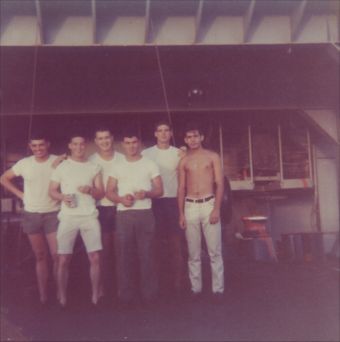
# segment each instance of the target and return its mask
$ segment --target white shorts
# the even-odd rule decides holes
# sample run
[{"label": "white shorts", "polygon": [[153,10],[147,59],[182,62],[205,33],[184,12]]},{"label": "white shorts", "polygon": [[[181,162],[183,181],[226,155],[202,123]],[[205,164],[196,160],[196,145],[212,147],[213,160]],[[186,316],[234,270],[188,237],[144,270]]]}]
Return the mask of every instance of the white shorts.
[{"label": "white shorts", "polygon": [[90,216],[68,216],[60,218],[60,220],[57,232],[58,254],[73,254],[74,245],[79,231],[85,246],[87,253],[102,250],[101,234],[100,225],[98,220],[96,216]]}]

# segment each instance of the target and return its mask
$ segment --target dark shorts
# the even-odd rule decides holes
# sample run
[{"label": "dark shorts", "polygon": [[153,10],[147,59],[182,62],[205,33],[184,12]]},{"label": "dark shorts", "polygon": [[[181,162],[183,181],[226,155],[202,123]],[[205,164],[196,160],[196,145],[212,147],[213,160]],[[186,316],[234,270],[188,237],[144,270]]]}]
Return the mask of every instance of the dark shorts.
[{"label": "dark shorts", "polygon": [[98,218],[100,223],[102,233],[110,233],[114,231],[116,226],[116,207],[114,206],[101,206],[97,207],[99,214]]},{"label": "dark shorts", "polygon": [[157,233],[158,234],[165,237],[172,234],[184,234],[184,230],[180,228],[179,223],[179,216],[177,198],[159,198],[152,201],[152,208],[155,216]]},{"label": "dark shorts", "polygon": [[22,218],[22,223],[23,231],[27,234],[36,234],[41,233],[48,234],[54,232],[56,232],[58,227],[59,221],[57,216],[58,212],[40,213],[35,213],[24,211]]}]

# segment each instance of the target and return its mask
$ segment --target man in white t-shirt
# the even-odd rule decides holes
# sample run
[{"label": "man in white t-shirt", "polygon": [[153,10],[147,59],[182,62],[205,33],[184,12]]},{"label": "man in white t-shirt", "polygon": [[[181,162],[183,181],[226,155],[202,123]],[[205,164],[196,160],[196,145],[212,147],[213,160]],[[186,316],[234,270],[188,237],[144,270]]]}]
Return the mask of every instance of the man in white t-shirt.
[{"label": "man in white t-shirt", "polygon": [[100,291],[99,287],[100,277],[100,258],[99,253],[102,248],[101,235],[99,222],[97,218],[98,214],[96,207],[96,200],[100,200],[104,195],[104,191],[100,166],[87,160],[85,156],[86,143],[86,139],[82,134],[78,133],[70,137],[69,147],[71,155],[56,168],[52,175],[49,190],[49,194],[53,199],[61,201],[61,209],[58,216],[60,221],[57,232],[58,250],[59,258],[57,278],[58,278],[58,299],[61,306],[65,307],[67,303],[67,285],[70,263],[76,238],[79,232],[83,240],[87,252],[90,265],[90,274],[92,289],[92,296],[91,300],[93,305],[97,305],[100,298]]},{"label": "man in white t-shirt", "polygon": [[[97,201],[97,207],[99,215],[98,218],[100,223],[103,248],[102,263],[102,277],[101,288],[102,294],[109,292],[111,287],[110,282],[113,267],[112,256],[114,241],[114,237],[116,214],[116,205],[105,196],[101,200]],[[98,151],[89,157],[89,160],[97,164],[101,167],[102,171],[104,188],[106,189],[106,187],[110,172],[118,162],[124,159],[124,155],[114,150],[114,140],[113,135],[108,127],[96,127],[94,140],[97,147]]]},{"label": "man in white t-shirt", "polygon": [[126,158],[115,166],[110,175],[107,187],[106,196],[117,204],[116,239],[118,287],[118,297],[123,304],[131,305],[136,295],[136,281],[133,266],[137,258],[139,266],[139,281],[142,298],[145,303],[153,302],[156,298],[158,290],[157,276],[155,266],[154,246],[155,224],[153,213],[151,207],[151,199],[161,196],[164,192],[158,166],[152,161],[141,155],[140,150],[140,142],[137,131],[133,130],[124,132],[123,139],[123,146]]},{"label": "man in white t-shirt", "polygon": [[[43,134],[35,134],[30,137],[29,146],[33,155],[20,160],[10,169],[5,172],[1,177],[1,185],[24,202],[24,210],[22,224],[23,230],[27,235],[35,256],[35,266],[40,299],[41,305],[46,305],[48,297],[48,278],[49,274],[48,261],[48,250],[50,251],[53,262],[53,273],[56,279],[57,267],[57,250],[56,233],[58,225],[58,220],[57,215],[59,208],[58,201],[51,199],[48,194],[48,188],[50,179],[57,157],[48,153],[50,144]],[[24,182],[23,192],[14,184],[12,180],[19,176],[23,178]]]},{"label": "man in white t-shirt", "polygon": [[[141,154],[152,160],[159,166],[164,188],[164,193],[162,197],[153,200],[153,209],[156,221],[157,235],[157,251],[159,259],[159,269],[161,285],[170,285],[171,289],[177,292],[181,291],[184,286],[184,250],[183,246],[184,242],[184,232],[180,227],[178,221],[179,221],[177,200],[178,176],[177,172],[179,162],[185,153],[182,150],[170,145],[172,134],[172,128],[170,123],[165,121],[161,121],[155,124],[155,130],[154,134],[157,140],[156,145],[146,149]],[[168,264],[171,268],[165,271],[164,268]],[[171,284],[165,284],[169,282],[169,273],[171,276]]]}]

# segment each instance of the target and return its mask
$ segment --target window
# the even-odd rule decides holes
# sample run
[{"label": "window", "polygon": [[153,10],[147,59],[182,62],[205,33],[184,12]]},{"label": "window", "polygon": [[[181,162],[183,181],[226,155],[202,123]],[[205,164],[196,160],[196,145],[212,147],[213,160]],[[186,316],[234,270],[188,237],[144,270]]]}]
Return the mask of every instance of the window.
[{"label": "window", "polygon": [[271,181],[280,180],[280,164],[279,155],[278,132],[278,128],[276,124],[269,123],[265,124],[261,121],[252,125],[252,149],[253,165],[254,181]]},{"label": "window", "polygon": [[232,190],[243,189],[252,189],[253,187],[251,163],[250,162],[250,126],[245,125],[239,126],[227,125],[222,128],[223,154],[223,164],[224,174],[229,178]]},{"label": "window", "polygon": [[300,187],[309,187],[312,185],[311,174],[311,165],[309,135],[308,129],[302,125],[294,121],[285,121],[280,126],[280,130],[282,169],[282,181],[281,187],[285,188]]}]

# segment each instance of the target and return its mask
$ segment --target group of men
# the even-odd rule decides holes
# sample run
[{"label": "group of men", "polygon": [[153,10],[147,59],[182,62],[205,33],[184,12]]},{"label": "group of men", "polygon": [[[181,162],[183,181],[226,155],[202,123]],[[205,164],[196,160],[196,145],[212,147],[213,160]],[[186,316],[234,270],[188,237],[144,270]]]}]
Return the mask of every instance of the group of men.
[{"label": "group of men", "polygon": [[[98,152],[86,158],[86,137],[79,132],[69,136],[69,155],[56,156],[49,153],[50,142],[42,135],[31,136],[29,144],[33,156],[21,159],[1,176],[1,183],[5,188],[23,201],[24,207],[22,226],[29,239],[36,261],[36,272],[40,301],[43,306],[48,302],[49,250],[53,261],[53,273],[57,286],[57,302],[63,309],[68,305],[67,288],[71,258],[77,237],[80,232],[89,259],[92,293],[91,302],[93,306],[98,306],[109,288],[107,275],[112,271],[109,260],[113,249],[117,277],[118,297],[122,304],[127,305],[134,303],[139,293],[144,303],[154,303],[159,293],[159,274],[171,272],[173,289],[180,292],[184,288],[183,273],[185,263],[182,242],[186,236],[188,251],[188,266],[192,298],[198,297],[202,291],[201,238],[203,232],[210,260],[212,279],[212,292],[217,299],[224,293],[224,269],[222,257],[220,211],[224,188],[221,164],[218,154],[202,147],[204,136],[198,125],[192,124],[185,128],[184,141],[188,147],[186,152],[170,144],[173,134],[171,124],[164,121],[156,124],[154,134],[157,141],[155,145],[142,151],[138,131],[132,129],[124,131],[122,139],[123,154],[115,151],[113,135],[106,126],[95,129],[94,139]],[[159,257],[164,239],[169,247],[170,267],[164,270],[165,260]],[[19,176],[24,178],[24,190],[19,189],[12,180]],[[138,263],[138,272],[133,266]]]}]

